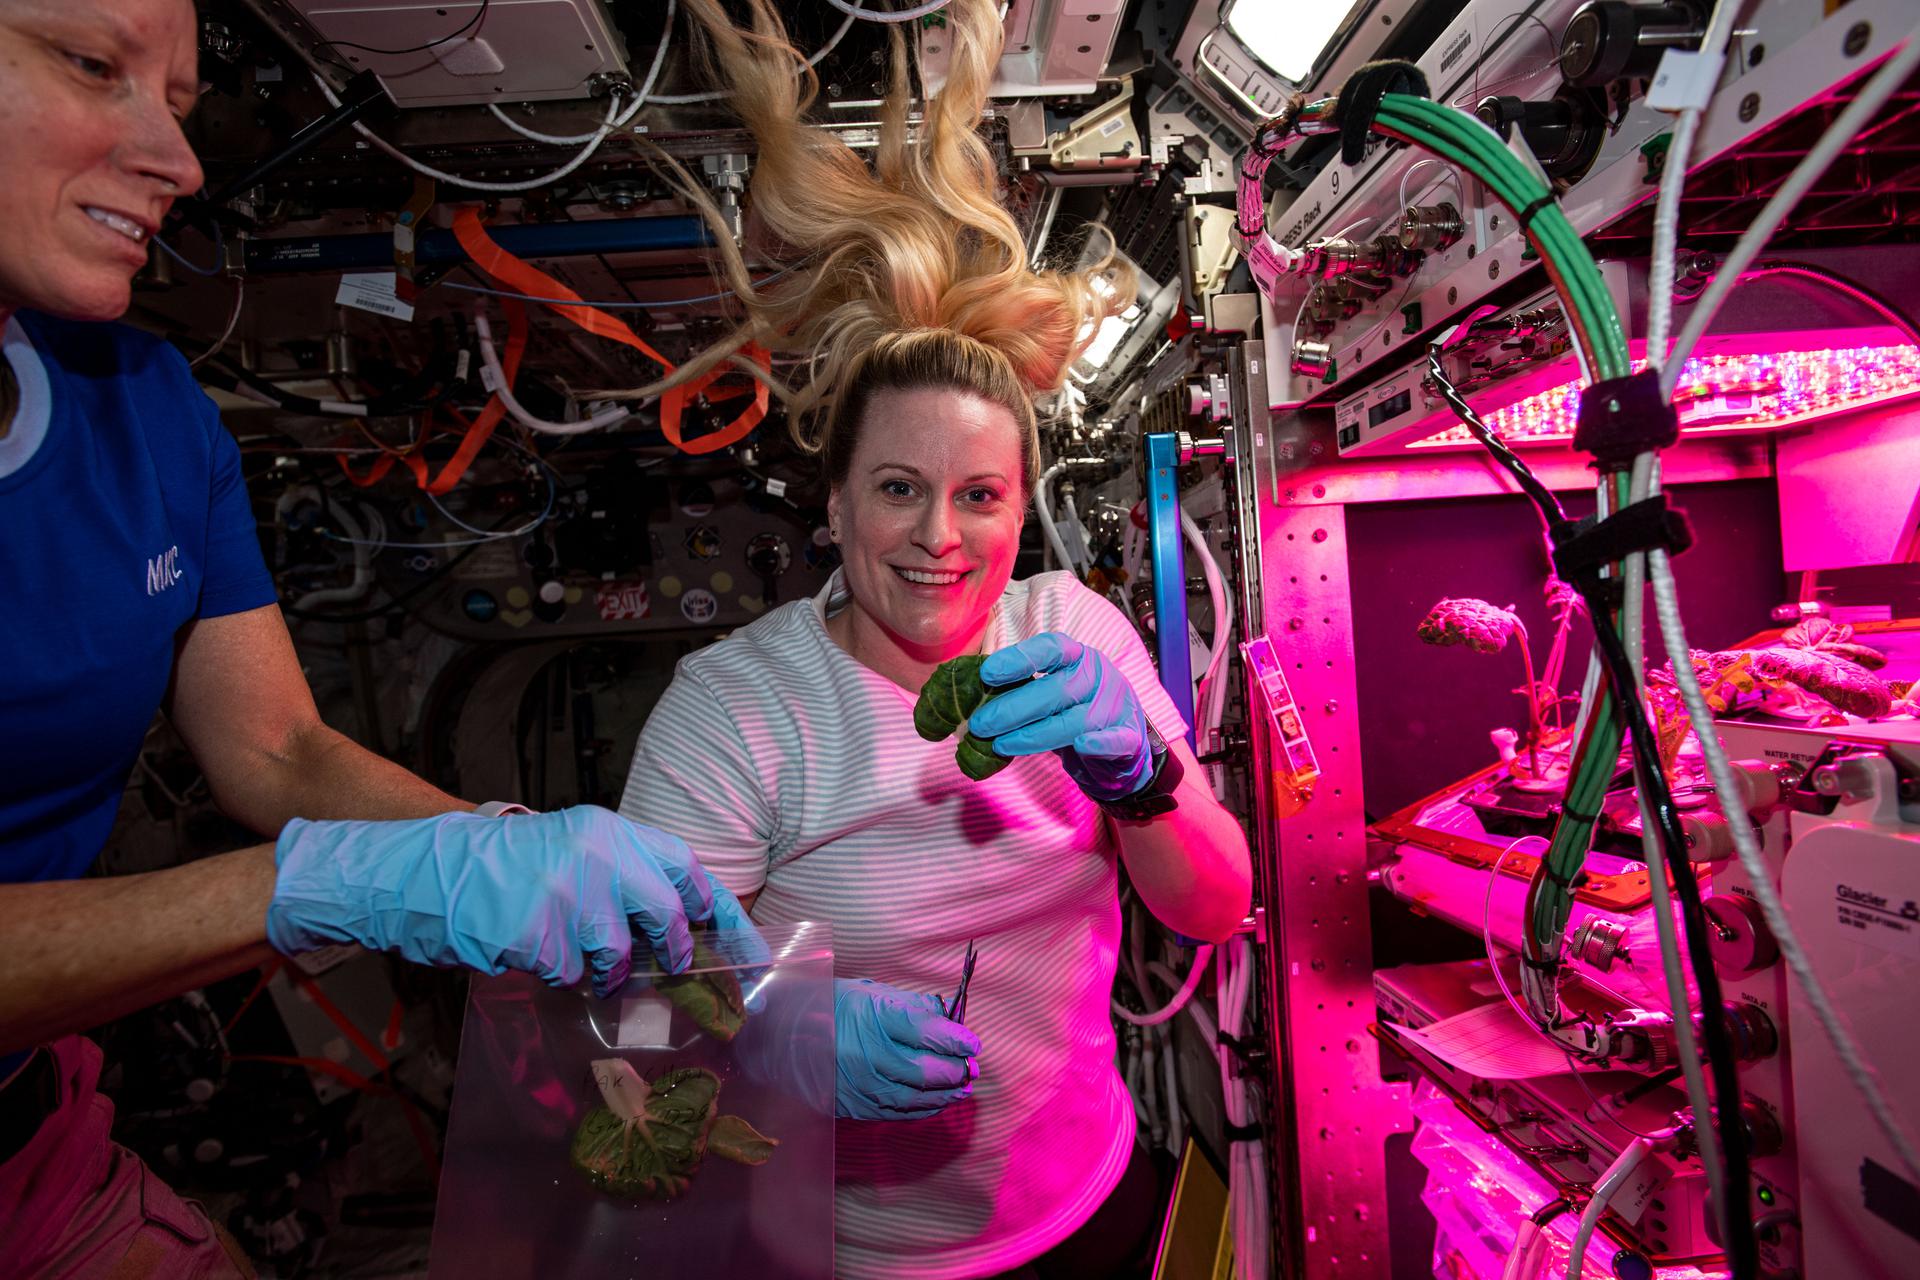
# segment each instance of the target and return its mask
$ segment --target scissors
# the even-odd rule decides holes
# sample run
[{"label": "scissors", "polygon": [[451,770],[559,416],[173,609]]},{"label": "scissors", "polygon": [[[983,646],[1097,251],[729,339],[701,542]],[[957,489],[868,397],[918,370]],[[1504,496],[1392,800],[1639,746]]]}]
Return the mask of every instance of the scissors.
[{"label": "scissors", "polygon": [[977,953],[974,941],[970,940],[967,946],[960,982],[952,999],[945,1004],[946,1015],[950,1020],[964,1025],[967,997],[977,958]]}]

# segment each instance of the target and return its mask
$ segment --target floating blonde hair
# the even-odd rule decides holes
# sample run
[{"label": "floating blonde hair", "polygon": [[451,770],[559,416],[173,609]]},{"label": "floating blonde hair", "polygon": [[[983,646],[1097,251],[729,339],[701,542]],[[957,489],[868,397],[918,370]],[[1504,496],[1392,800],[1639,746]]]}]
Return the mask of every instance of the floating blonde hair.
[{"label": "floating blonde hair", "polygon": [[[1134,294],[1131,279],[1095,282],[1121,274],[1107,261],[1079,271],[1031,271],[1021,231],[996,197],[999,174],[977,130],[1005,35],[992,0],[956,0],[945,10],[950,61],[943,89],[928,102],[917,135],[908,131],[908,58],[897,26],[892,29],[891,79],[872,168],[833,132],[804,122],[819,86],[769,0],[747,0],[749,26],[736,27],[718,0],[685,0],[732,104],[759,146],[750,188],[754,221],[782,256],[805,263],[773,287],[756,291],[718,211],[685,171],[659,151],[655,154],[716,228],[724,272],[749,313],[738,329],[655,386],[616,394],[643,394],[686,380],[731,359],[748,343],[807,357],[803,384],[778,390],[788,406],[796,442],[807,452],[846,455],[829,437],[859,428],[834,404],[879,389],[932,385],[959,386],[1001,404],[1010,385],[1022,390],[1024,406],[1008,405],[1032,441],[1032,397],[1057,391],[1103,317],[1122,311]],[[892,335],[945,330],[964,341],[913,344],[912,360],[865,358]],[[929,371],[944,359],[954,365],[945,376],[867,386],[869,373]]]}]

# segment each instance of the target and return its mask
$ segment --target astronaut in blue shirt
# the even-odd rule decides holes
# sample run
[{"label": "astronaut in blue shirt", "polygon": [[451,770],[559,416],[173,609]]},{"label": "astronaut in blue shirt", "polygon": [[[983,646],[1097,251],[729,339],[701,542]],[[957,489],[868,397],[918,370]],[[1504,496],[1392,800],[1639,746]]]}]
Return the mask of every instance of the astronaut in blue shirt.
[{"label": "astronaut in blue shirt", "polygon": [[[260,555],[235,445],[177,353],[160,341],[112,322],[130,305],[130,283],[173,201],[203,181],[180,124],[197,97],[196,20],[190,0],[0,0],[0,592],[0,1235],[15,1262],[25,1246],[5,1199],[25,1148],[47,1148],[46,1110],[93,1088],[76,1076],[78,1030],[283,954],[349,941],[431,964],[528,971],[559,984],[590,976],[605,991],[624,980],[636,931],[675,969],[690,962],[689,920],[748,928],[744,914],[678,839],[595,808],[491,818],[328,729],[317,716]],[[81,879],[103,844],[147,724],[164,707],[228,815],[273,841],[150,875]],[[54,1073],[58,1090],[19,1082]],[[45,1167],[20,1184],[48,1186]]]}]

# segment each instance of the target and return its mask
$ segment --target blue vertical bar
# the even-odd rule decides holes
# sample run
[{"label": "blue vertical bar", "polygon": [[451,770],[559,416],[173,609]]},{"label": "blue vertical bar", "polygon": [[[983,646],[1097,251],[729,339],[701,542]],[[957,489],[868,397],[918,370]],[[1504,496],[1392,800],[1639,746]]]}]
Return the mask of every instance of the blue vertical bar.
[{"label": "blue vertical bar", "polygon": [[1190,746],[1195,744],[1192,672],[1184,549],[1176,476],[1178,445],[1174,433],[1146,434],[1148,524],[1153,582],[1157,653],[1160,681],[1189,727],[1186,737]]}]

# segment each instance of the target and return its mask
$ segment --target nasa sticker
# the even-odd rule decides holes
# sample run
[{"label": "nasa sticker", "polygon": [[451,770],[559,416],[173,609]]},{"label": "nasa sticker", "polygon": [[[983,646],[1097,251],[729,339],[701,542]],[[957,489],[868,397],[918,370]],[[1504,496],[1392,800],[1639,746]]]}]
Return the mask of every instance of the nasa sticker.
[{"label": "nasa sticker", "polygon": [[702,588],[694,588],[686,591],[679,601],[680,609],[684,617],[691,622],[701,624],[711,621],[718,612],[718,599],[712,591]]}]

